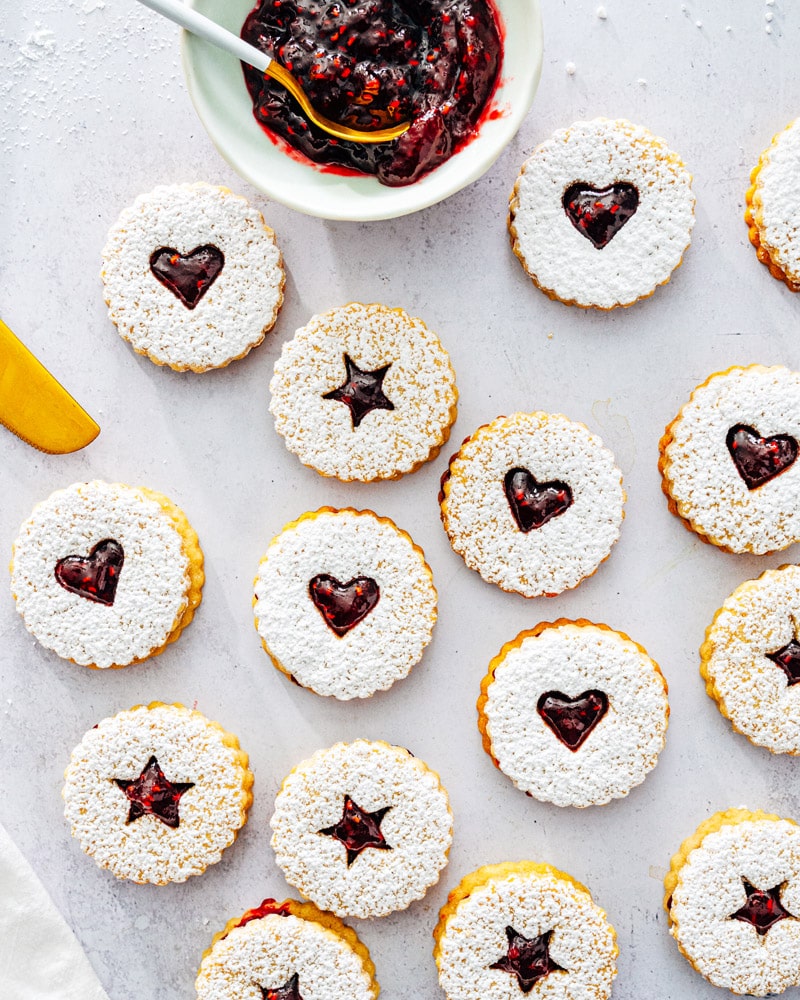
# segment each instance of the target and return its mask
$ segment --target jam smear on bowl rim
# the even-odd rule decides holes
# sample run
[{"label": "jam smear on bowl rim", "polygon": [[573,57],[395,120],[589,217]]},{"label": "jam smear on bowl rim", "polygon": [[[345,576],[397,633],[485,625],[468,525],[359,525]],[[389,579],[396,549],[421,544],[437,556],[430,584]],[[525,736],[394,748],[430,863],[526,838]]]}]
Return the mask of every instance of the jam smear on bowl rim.
[{"label": "jam smear on bowl rim", "polygon": [[242,67],[258,124],[313,162],[349,172],[375,175],[381,183],[391,186],[409,185],[446,160],[475,135],[498,84],[502,58],[502,29],[499,15],[491,0],[260,0],[245,21],[241,34],[246,41],[269,53],[298,79],[314,107],[331,119],[365,130],[411,121],[410,129],[396,141],[369,146],[335,139],[311,125],[285,90],[249,66]]}]

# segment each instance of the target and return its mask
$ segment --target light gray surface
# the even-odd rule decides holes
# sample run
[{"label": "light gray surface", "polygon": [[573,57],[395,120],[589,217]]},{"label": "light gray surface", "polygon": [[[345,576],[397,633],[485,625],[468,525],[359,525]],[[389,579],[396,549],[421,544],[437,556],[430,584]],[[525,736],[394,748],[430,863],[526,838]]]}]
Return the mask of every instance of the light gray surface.
[{"label": "light gray surface", "polygon": [[[586,882],[620,934],[618,1000],[718,997],[678,954],[661,911],[661,877],[680,841],[713,810],[746,803],[800,819],[796,760],[772,757],[733,732],[703,691],[696,652],[713,612],[738,582],[798,557],[797,549],[764,558],[730,556],[700,542],[667,513],[656,468],[658,437],[696,383],[737,362],[800,364],[800,301],[757,263],[741,217],[748,173],[772,135],[800,112],[800,11],[786,0],[703,1],[606,0],[607,20],[598,20],[595,0],[545,0],[545,70],[533,110],[517,140],[483,180],[445,203],[396,222],[355,225],[320,222],[270,203],[239,181],[212,148],[194,116],[180,77],[176,31],[130,0],[2,0],[0,90],[7,109],[0,125],[3,186],[0,314],[102,423],[102,436],[86,450],[70,457],[43,457],[1,430],[0,548],[8,556],[18,526],[38,499],[75,480],[98,477],[151,486],[181,504],[201,537],[209,576],[198,617],[178,643],[151,663],[102,674],[61,662],[27,635],[8,595],[0,603],[0,816],[80,938],[113,1000],[190,1000],[200,954],[226,920],[267,896],[288,893],[270,852],[268,818],[281,777],[300,759],[338,739],[381,738],[407,746],[440,772],[455,811],[455,845],[440,884],[410,910],[382,920],[353,922],[373,953],[385,1000],[439,997],[429,937],[446,892],[467,872],[485,863],[524,857],[550,862]],[[399,305],[429,322],[451,353],[462,397],[454,443],[499,413],[538,408],[563,412],[600,433],[622,465],[629,497],[621,541],[596,576],[560,598],[529,602],[486,585],[451,551],[439,522],[436,497],[446,455],[399,482],[368,486],[325,481],[286,452],[268,413],[267,383],[280,346],[312,313],[353,299]],[[607,621],[645,645],[669,678],[672,721],[659,767],[629,798],[600,809],[561,810],[527,799],[494,769],[477,736],[474,705],[488,660],[520,630],[562,615]],[[531,285],[509,250],[504,220],[508,195],[520,163],[538,141],[575,118],[624,115],[667,138],[695,175],[697,226],[683,268],[648,301],[609,315],[585,313],[551,302]],[[249,598],[257,562],[270,538],[290,519],[322,504],[368,506],[397,520],[426,550],[440,593],[440,621],[426,657],[405,682],[365,703],[341,704],[295,688],[271,667],[252,626]],[[245,360],[206,375],[175,374],[133,354],[107,320],[98,273],[104,235],[122,207],[157,183],[198,179],[224,183],[253,198],[277,233],[288,267],[286,303],[273,335]],[[255,804],[240,840],[203,877],[163,888],[118,883],[81,853],[62,819],[61,775],[71,748],[97,719],[151,698],[193,704],[238,734],[256,773]]]}]

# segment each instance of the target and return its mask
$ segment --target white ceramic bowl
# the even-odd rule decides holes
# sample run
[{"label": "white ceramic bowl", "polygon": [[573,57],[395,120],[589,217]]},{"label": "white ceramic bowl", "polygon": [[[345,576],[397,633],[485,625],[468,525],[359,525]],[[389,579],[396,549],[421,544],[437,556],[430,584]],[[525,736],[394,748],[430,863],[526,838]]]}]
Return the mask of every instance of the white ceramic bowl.
[{"label": "white ceramic bowl", "polygon": [[[218,150],[240,175],[272,198],[298,211],[326,219],[361,221],[394,218],[437,203],[480,177],[493,163],[518,130],[533,101],[542,65],[542,36],[539,0],[495,0],[505,27],[504,54],[500,83],[493,102],[503,115],[483,122],[477,136],[447,161],[414,184],[397,188],[382,185],[372,176],[338,176],[292,158],[269,140],[255,120],[239,61],[184,31],[182,46],[183,66],[188,88],[197,113]],[[188,0],[192,6],[237,34],[256,0]]]}]

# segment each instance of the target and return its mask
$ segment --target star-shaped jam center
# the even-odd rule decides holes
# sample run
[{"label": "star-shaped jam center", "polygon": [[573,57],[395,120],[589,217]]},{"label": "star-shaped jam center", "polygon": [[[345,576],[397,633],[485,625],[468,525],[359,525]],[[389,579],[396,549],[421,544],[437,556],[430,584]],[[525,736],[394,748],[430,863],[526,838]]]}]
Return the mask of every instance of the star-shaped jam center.
[{"label": "star-shaped jam center", "polygon": [[394,405],[383,392],[383,381],[392,363],[372,371],[362,370],[353,362],[349,355],[345,354],[346,378],[341,386],[324,394],[322,398],[335,400],[346,404],[350,410],[353,429],[357,428],[366,415],[376,409],[394,410]]},{"label": "star-shaped jam center", "polygon": [[781,902],[780,895],[785,883],[773,887],[767,890],[757,889],[745,879],[743,881],[744,888],[747,895],[747,899],[744,905],[728,918],[748,922],[754,926],[759,937],[763,937],[774,924],[784,919],[794,917],[784,907]]},{"label": "star-shaped jam center", "polygon": [[792,639],[789,643],[780,649],[774,652],[765,655],[780,667],[785,673],[788,679],[788,685],[791,686],[800,683],[800,644],[796,639]]},{"label": "star-shaped jam center", "polygon": [[299,991],[299,973],[294,973],[286,983],[279,987],[271,988],[259,987],[262,994],[262,1000],[304,1000]]},{"label": "star-shaped jam center", "polygon": [[337,824],[317,832],[333,837],[343,844],[347,853],[347,867],[349,867],[363,850],[370,847],[382,850],[393,850],[392,846],[387,843],[380,828],[380,824],[387,813],[392,807],[386,806],[374,812],[366,812],[347,794],[344,798],[344,805],[342,817]]},{"label": "star-shaped jam center", "polygon": [[549,949],[553,929],[530,939],[518,933],[510,924],[506,929],[508,944],[507,953],[497,961],[491,964],[489,968],[503,971],[516,976],[521,991],[526,994],[530,992],[536,984],[552,972],[567,971],[551,959]]},{"label": "star-shaped jam center", "polygon": [[179,803],[183,794],[194,786],[194,782],[172,782],[167,779],[161,769],[155,756],[151,756],[140,775],[134,779],[113,779],[116,785],[124,792],[130,803],[126,825],[147,814],[154,815],[168,827],[177,828],[180,822],[179,811]]}]

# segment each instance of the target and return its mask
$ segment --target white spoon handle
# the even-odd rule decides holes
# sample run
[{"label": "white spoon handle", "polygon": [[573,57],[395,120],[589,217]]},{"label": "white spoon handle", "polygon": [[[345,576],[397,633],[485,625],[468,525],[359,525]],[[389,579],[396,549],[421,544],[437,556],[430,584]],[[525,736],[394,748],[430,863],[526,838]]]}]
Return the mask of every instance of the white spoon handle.
[{"label": "white spoon handle", "polygon": [[191,33],[228,52],[240,60],[262,72],[266,72],[273,60],[268,55],[208,18],[178,0],[139,0],[139,2],[176,23]]}]

